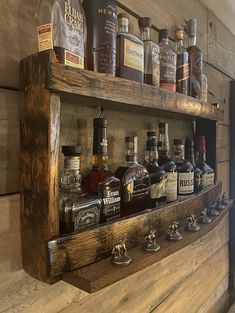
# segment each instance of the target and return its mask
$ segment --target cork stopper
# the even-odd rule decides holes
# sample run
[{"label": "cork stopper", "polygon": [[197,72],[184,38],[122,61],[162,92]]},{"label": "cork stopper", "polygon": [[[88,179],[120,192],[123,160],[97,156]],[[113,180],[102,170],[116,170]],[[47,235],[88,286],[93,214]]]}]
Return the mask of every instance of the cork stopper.
[{"label": "cork stopper", "polygon": [[164,40],[168,39],[168,30],[166,29],[161,29],[159,32],[159,42],[162,42],[160,41]]},{"label": "cork stopper", "polygon": [[128,32],[129,24],[129,18],[128,14],[124,13],[120,13],[120,15],[119,13],[117,17],[118,19],[118,28],[119,32]]},{"label": "cork stopper", "polygon": [[149,17],[142,17],[138,19],[138,22],[139,28],[151,28],[151,18]]},{"label": "cork stopper", "polygon": [[193,18],[189,20],[188,23],[188,36],[191,37],[195,37],[197,33],[197,19],[195,18]]},{"label": "cork stopper", "polygon": [[175,39],[178,40],[183,40],[184,38],[184,30],[182,29],[176,29],[175,32]]}]

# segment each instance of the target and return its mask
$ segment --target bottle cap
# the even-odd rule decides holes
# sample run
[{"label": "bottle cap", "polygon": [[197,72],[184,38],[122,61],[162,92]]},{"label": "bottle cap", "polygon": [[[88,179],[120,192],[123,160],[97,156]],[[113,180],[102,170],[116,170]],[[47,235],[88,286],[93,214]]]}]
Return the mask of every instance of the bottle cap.
[{"label": "bottle cap", "polygon": [[168,131],[168,123],[159,123],[159,129],[164,131]]},{"label": "bottle cap", "polygon": [[188,36],[191,37],[195,37],[197,33],[197,19],[195,18],[193,18],[189,20],[188,23]]},{"label": "bottle cap", "polygon": [[82,150],[81,147],[82,146],[62,146],[62,152],[64,155],[65,156],[77,156],[81,155]]},{"label": "bottle cap", "polygon": [[129,23],[129,16],[125,13],[121,13],[117,15],[118,19],[118,27],[127,27],[128,29]]},{"label": "bottle cap", "polygon": [[96,127],[106,128],[107,126],[107,120],[104,118],[95,118],[93,122],[93,126]]},{"label": "bottle cap", "polygon": [[126,147],[126,155],[130,155],[137,154],[138,152],[138,137],[136,136],[127,136],[129,137],[125,137]]},{"label": "bottle cap", "polygon": [[159,42],[161,42],[163,40],[168,39],[168,30],[166,29],[161,29],[159,32]]},{"label": "bottle cap", "polygon": [[157,131],[147,131],[147,136],[150,137],[157,137]]},{"label": "bottle cap", "polygon": [[174,139],[174,145],[185,145],[185,140],[183,139]]},{"label": "bottle cap", "polygon": [[138,20],[139,29],[140,28],[151,28],[151,18],[149,17],[140,17]]},{"label": "bottle cap", "polygon": [[184,30],[182,29],[176,29],[175,34],[175,39],[178,40],[183,40],[184,38]]}]

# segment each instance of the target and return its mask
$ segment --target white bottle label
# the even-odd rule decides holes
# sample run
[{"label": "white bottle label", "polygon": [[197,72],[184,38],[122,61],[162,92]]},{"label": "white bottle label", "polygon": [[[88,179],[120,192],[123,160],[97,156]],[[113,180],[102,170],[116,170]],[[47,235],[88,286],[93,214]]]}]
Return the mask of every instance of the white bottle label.
[{"label": "white bottle label", "polygon": [[179,195],[183,195],[192,194],[194,190],[194,172],[190,173],[178,173],[178,191]]},{"label": "white bottle label", "polygon": [[204,173],[203,176],[203,189],[205,189],[209,186],[214,184],[214,173],[211,173],[207,174],[209,173]]},{"label": "white bottle label", "polygon": [[150,190],[150,195],[151,199],[158,199],[164,196],[166,196],[167,192],[167,180],[166,178],[161,181],[162,182],[156,183],[151,185]]},{"label": "white bottle label", "polygon": [[168,172],[167,175],[167,202],[177,201],[177,172]]}]

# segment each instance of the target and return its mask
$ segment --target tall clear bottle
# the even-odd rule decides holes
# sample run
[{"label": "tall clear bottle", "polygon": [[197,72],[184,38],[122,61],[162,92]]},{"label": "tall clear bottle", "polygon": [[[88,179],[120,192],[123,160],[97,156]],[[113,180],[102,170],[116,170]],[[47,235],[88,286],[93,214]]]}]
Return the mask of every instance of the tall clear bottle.
[{"label": "tall clear bottle", "polygon": [[150,177],[148,172],[145,167],[137,162],[138,146],[138,138],[132,136],[130,137],[126,137],[126,164],[120,167],[116,170],[115,175],[120,179],[121,183],[121,206],[122,210],[121,212],[122,216],[126,216],[150,208]]},{"label": "tall clear bottle", "polygon": [[51,49],[54,49],[56,57],[56,62],[78,68],[84,68],[85,58],[86,27],[86,21],[82,5],[80,0],[69,0],[65,1],[59,0],[41,0],[38,2],[37,19],[37,28],[39,52]]},{"label": "tall clear bottle", "polygon": [[159,87],[160,83],[160,66],[159,57],[160,49],[158,45],[151,40],[151,19],[148,17],[142,17],[138,19],[138,23],[140,30],[140,37],[144,44],[144,83],[147,84],[153,85]]},{"label": "tall clear bottle", "polygon": [[202,52],[198,46],[196,45],[197,27],[197,19],[193,18],[188,21],[188,30],[189,46],[187,50],[188,50],[189,58],[189,96],[199,99],[201,98],[201,89],[202,79],[203,61],[203,57]]},{"label": "tall clear bottle", "polygon": [[169,44],[168,34],[168,30],[166,29],[161,29],[159,34],[160,52],[160,88],[167,89],[167,90],[176,91],[176,63],[177,59],[176,54]]}]

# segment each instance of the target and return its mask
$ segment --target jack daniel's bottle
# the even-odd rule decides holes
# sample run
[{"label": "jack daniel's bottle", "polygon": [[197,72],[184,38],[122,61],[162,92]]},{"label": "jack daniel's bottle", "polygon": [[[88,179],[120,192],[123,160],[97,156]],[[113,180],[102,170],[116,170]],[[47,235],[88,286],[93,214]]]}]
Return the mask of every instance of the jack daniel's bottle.
[{"label": "jack daniel's bottle", "polygon": [[39,52],[45,50],[54,49],[56,57],[56,62],[71,66],[84,69],[85,47],[86,21],[82,6],[80,0],[39,0],[37,16],[37,26]]}]

